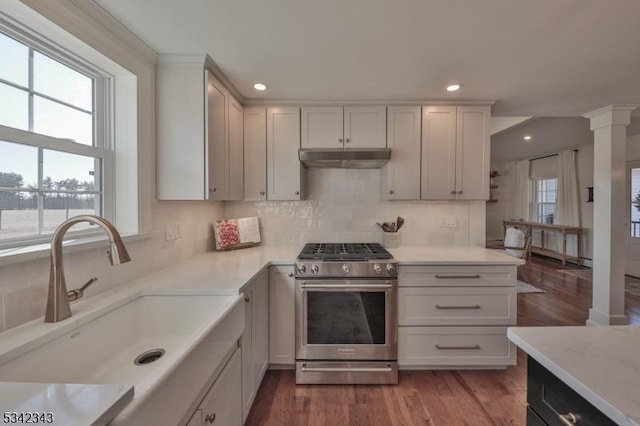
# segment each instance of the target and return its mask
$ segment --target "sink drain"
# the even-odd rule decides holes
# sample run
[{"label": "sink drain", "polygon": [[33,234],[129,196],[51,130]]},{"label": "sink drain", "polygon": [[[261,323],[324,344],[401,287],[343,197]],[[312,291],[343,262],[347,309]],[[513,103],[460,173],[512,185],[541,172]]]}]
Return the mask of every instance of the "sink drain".
[{"label": "sink drain", "polygon": [[145,365],[153,362],[157,360],[162,357],[165,353],[165,349],[157,348],[159,349],[154,349],[146,351],[141,354],[135,359],[134,363],[137,365]]}]

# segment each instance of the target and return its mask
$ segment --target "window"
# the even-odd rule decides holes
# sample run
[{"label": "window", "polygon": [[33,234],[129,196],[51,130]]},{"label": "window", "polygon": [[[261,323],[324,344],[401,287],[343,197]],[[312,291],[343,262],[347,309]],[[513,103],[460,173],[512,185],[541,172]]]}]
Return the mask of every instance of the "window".
[{"label": "window", "polygon": [[552,179],[538,179],[535,181],[536,185],[535,202],[536,219],[538,223],[553,224],[556,208],[557,184],[558,178],[554,178]]},{"label": "window", "polygon": [[631,210],[630,215],[630,233],[631,237],[640,238],[640,167],[632,167],[630,170]]},{"label": "window", "polygon": [[[80,214],[94,214],[111,217],[111,177],[113,173],[113,152],[109,149],[108,130],[108,97],[109,77],[53,45],[46,45],[37,39],[4,26],[0,23],[0,141],[0,247],[9,247],[33,243],[40,240],[47,241],[58,225],[69,217]],[[89,224],[73,226],[74,233],[85,233],[92,228]]]}]

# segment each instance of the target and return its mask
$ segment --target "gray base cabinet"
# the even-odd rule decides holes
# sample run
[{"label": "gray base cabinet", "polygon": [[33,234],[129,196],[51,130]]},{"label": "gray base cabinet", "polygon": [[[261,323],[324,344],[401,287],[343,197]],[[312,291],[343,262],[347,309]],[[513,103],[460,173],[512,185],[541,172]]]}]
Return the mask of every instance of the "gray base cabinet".
[{"label": "gray base cabinet", "polygon": [[264,270],[246,286],[244,291],[245,303],[245,329],[241,339],[242,359],[242,400],[243,422],[247,417],[268,366],[269,358],[269,294],[268,269]]},{"label": "gray base cabinet", "polygon": [[506,337],[507,327],[516,324],[517,314],[516,265],[402,265],[399,270],[398,293],[398,363],[402,369],[452,368],[499,368],[516,363],[516,347]]}]

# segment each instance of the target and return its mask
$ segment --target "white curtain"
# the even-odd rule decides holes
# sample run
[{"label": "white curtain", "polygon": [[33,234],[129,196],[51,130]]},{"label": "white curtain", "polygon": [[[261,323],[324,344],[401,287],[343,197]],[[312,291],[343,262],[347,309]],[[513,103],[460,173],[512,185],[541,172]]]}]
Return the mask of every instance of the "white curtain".
[{"label": "white curtain", "polygon": [[512,219],[519,220],[529,221],[530,217],[530,199],[531,195],[530,172],[530,160],[523,160],[515,163],[515,188],[514,201],[512,215]]},{"label": "white curtain", "polygon": [[[558,183],[556,207],[556,211],[553,224],[573,226],[580,226],[580,210],[578,185],[577,176],[576,152],[573,150],[569,150],[558,153]],[[576,239],[572,235],[567,242],[567,254],[577,255]],[[557,246],[557,250],[562,251],[563,240],[558,237]]]}]

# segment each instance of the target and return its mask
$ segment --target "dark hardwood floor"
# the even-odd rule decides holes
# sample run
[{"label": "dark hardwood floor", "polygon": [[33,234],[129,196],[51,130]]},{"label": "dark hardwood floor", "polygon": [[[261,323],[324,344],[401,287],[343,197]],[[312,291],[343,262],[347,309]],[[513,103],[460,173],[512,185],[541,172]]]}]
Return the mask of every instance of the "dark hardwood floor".
[{"label": "dark hardwood floor", "polygon": [[[517,365],[503,370],[463,370],[401,371],[398,386],[352,385],[295,385],[294,371],[268,371],[261,386],[247,421],[246,425],[328,425],[333,426],[416,425],[524,425],[526,416],[526,355],[519,349]],[[533,257],[519,271],[519,278],[548,292],[546,293],[518,294],[518,325],[533,326],[584,325],[591,305],[592,281],[558,272],[559,269],[572,269],[554,261]],[[640,297],[626,295],[626,311],[632,323],[640,324]]]}]

